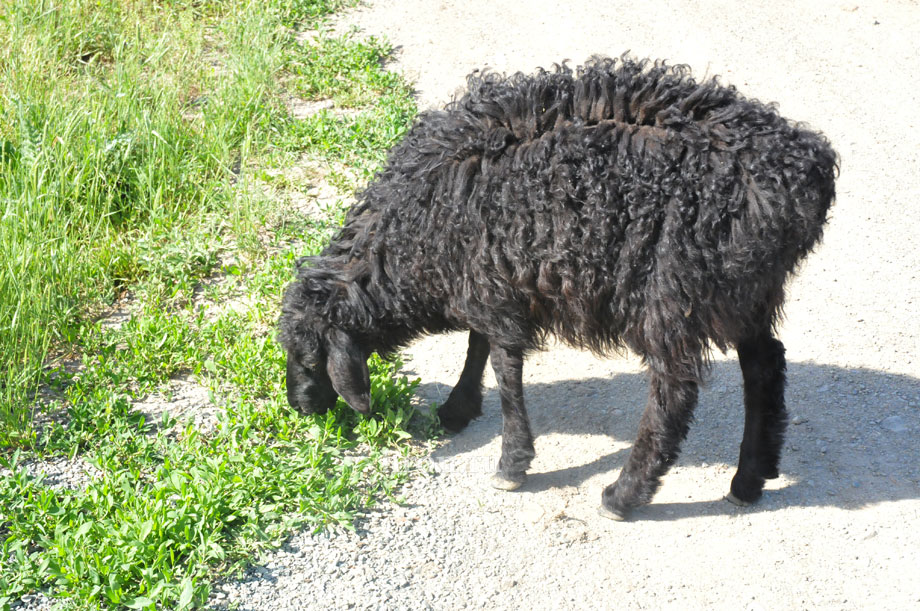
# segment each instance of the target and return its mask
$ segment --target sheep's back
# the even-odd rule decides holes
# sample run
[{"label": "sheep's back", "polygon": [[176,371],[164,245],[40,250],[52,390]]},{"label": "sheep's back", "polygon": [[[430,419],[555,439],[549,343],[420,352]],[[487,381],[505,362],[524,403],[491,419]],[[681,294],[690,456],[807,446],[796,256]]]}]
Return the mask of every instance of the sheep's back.
[{"label": "sheep's back", "polygon": [[[469,92],[446,110],[424,114],[391,156],[385,169],[362,195],[361,211],[370,224],[364,233],[378,270],[418,302],[416,309],[464,325],[533,343],[550,331],[573,343],[602,351],[625,343],[640,344],[656,318],[681,320],[703,342],[732,343],[760,313],[755,310],[780,305],[784,278],[818,240],[833,193],[834,154],[822,137],[781,118],[772,107],[748,100],[714,82],[695,84],[682,68],[613,63],[593,64],[574,75],[565,68],[531,77],[474,77]],[[361,213],[349,218],[360,225]]]}]

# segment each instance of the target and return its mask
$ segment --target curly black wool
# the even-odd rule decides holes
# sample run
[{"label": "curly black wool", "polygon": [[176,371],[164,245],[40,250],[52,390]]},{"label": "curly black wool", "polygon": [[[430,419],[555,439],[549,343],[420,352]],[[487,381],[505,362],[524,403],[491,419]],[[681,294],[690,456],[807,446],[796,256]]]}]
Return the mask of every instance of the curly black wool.
[{"label": "curly black wool", "polygon": [[[659,393],[664,412],[690,412],[707,367],[710,345],[722,349],[755,343],[753,353],[782,351],[770,333],[783,305],[783,283],[820,239],[834,191],[837,158],[824,136],[779,116],[774,107],[747,98],[714,79],[696,82],[686,67],[623,57],[616,59],[596,57],[575,70],[564,65],[530,75],[471,74],[466,93],[442,110],[423,112],[348,214],[343,228],[320,256],[306,260],[284,298],[279,338],[288,353],[289,399],[308,411],[335,399],[331,386],[357,407],[336,384],[334,369],[360,375],[360,366],[335,351],[349,350],[365,359],[371,351],[391,352],[421,334],[467,328],[486,341],[496,364],[496,348],[515,356],[540,348],[548,334],[601,354],[627,348],[642,356],[653,375],[679,391],[669,407],[666,392]],[[664,425],[682,439],[690,413]]]}]

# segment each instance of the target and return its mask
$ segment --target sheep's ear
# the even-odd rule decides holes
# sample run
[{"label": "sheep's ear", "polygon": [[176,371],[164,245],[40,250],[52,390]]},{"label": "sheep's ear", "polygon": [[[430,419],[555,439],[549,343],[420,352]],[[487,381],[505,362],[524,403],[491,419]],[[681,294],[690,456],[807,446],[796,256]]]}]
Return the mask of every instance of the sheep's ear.
[{"label": "sheep's ear", "polygon": [[327,357],[327,372],[335,390],[352,408],[361,413],[370,413],[370,386],[369,373],[367,365],[367,355],[350,335],[340,330],[333,329],[328,336]]}]

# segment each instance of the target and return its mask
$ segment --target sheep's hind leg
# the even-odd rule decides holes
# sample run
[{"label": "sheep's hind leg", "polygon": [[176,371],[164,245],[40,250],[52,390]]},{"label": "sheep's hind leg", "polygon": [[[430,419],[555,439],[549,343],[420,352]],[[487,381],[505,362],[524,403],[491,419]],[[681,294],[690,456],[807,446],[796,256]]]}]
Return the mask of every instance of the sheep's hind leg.
[{"label": "sheep's hind leg", "polygon": [[733,479],[726,500],[738,505],[747,505],[756,501],[761,497],[765,479],[778,478],[778,468],[787,420],[787,412],[784,401],[785,371],[786,367],[783,344],[767,331],[738,344],[737,349],[744,382],[745,424],[739,456],[738,469]]},{"label": "sheep's hind leg", "polygon": [[532,435],[523,400],[522,374],[523,356],[521,351],[508,350],[493,344],[491,351],[492,364],[499,385],[503,418],[502,445],[502,452],[497,472],[493,477],[492,483],[494,487],[505,490],[515,490],[523,484],[526,478],[526,472],[535,454]]},{"label": "sheep's hind leg", "polygon": [[442,426],[449,431],[458,432],[464,429],[470,421],[482,414],[482,380],[484,369],[490,353],[489,343],[486,337],[476,331],[470,330],[468,349],[464,367],[457,384],[453,389],[444,404],[439,407],[438,416]]},{"label": "sheep's hind leg", "polygon": [[640,422],[639,432],[629,457],[616,482],[605,489],[602,496],[601,515],[618,520],[625,520],[633,508],[649,502],[660,485],[660,479],[677,459],[681,442],[686,436],[698,396],[697,383],[679,380],[652,371],[647,405]]}]

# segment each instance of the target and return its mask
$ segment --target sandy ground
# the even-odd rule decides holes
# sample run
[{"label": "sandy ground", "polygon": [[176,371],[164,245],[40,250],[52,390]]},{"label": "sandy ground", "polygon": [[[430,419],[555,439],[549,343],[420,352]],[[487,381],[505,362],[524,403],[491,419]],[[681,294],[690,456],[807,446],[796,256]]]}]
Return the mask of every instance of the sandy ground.
[{"label": "sandy ground", "polygon": [[[490,490],[487,476],[499,453],[500,416],[493,377],[487,377],[486,415],[435,453],[436,464],[450,465],[451,477],[480,505],[482,520],[457,520],[459,538],[481,540],[476,524],[502,524],[506,536],[489,539],[467,565],[472,575],[496,558],[511,559],[504,576],[483,572],[482,582],[496,588],[487,606],[595,608],[858,609],[920,609],[920,285],[920,89],[915,78],[920,51],[920,5],[912,1],[793,2],[747,3],[708,0],[647,2],[444,0],[379,0],[345,17],[365,33],[386,37],[398,48],[393,67],[415,80],[422,108],[447,102],[472,69],[488,66],[499,71],[527,71],[567,59],[577,64],[593,54],[632,54],[689,64],[697,76],[717,74],[749,96],[778,103],[782,113],[824,132],[842,157],[837,200],[823,243],[791,284],[782,336],[789,364],[787,400],[792,417],[780,479],[770,482],[762,502],[741,510],[721,500],[733,473],[742,424],[740,377],[734,355],[718,356],[711,384],[702,392],[696,421],[677,467],[668,475],[653,504],[636,512],[630,523],[614,523],[595,515],[602,488],[614,480],[627,455],[644,401],[645,378],[635,358],[600,359],[562,346],[530,358],[525,368],[525,394],[537,440],[537,454],[528,483],[516,494]],[[423,379],[422,393],[429,400],[444,400],[460,369],[466,338],[449,336],[423,339],[411,348],[406,371]],[[585,526],[582,534],[562,546],[542,545],[540,536],[560,514]],[[454,590],[457,608],[480,598],[467,591]],[[545,584],[557,584],[563,593],[545,597]]]}]

